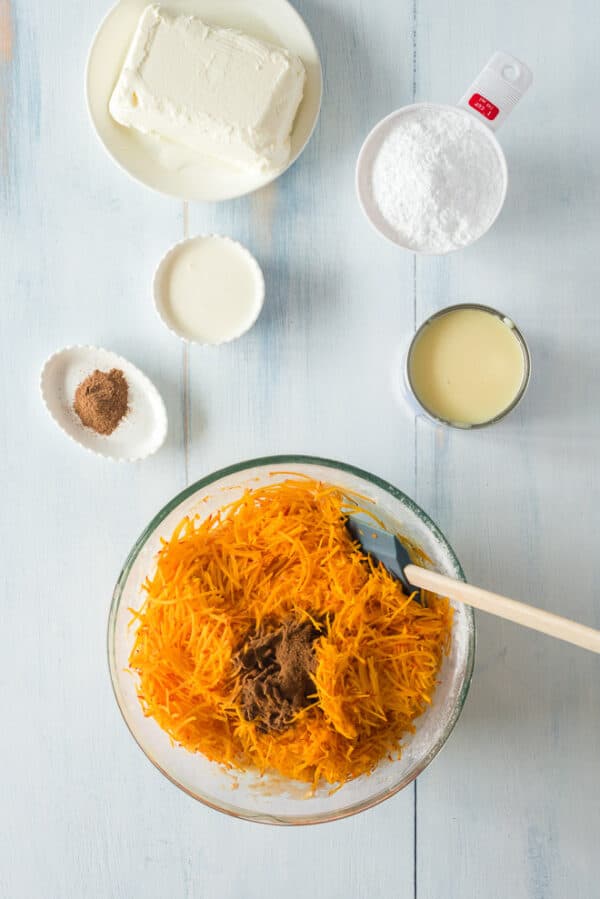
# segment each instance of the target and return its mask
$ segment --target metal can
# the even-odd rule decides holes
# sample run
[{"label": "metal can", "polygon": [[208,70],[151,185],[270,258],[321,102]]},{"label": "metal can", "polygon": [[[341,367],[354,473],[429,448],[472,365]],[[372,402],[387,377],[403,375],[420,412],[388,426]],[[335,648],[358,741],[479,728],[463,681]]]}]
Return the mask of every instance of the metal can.
[{"label": "metal can", "polygon": [[[402,380],[403,393],[418,414],[438,424],[464,430],[468,429],[486,427],[501,420],[515,408],[522,398],[530,381],[531,371],[531,358],[528,346],[523,335],[509,316],[491,307],[476,303],[462,303],[443,308],[424,321],[411,339],[403,361]],[[519,345],[523,356],[523,372],[520,384],[511,402],[498,413],[486,420],[473,423],[453,420],[443,417],[427,406],[420,397],[411,374],[411,364],[416,347],[426,328],[438,319],[460,310],[477,310],[495,316],[509,329]]]}]

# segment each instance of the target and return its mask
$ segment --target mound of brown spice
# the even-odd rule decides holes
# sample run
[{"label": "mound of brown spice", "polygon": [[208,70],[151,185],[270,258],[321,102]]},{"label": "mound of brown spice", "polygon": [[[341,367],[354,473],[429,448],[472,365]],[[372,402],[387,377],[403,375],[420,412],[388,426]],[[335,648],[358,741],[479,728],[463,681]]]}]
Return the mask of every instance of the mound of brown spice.
[{"label": "mound of brown spice", "polygon": [[96,370],[80,383],[76,390],[74,399],[73,408],[84,426],[88,427],[100,434],[108,436],[115,430],[127,413],[129,388],[123,373],[120,369],[112,369],[107,372]]},{"label": "mound of brown spice", "polygon": [[248,636],[237,658],[240,671],[241,691],[240,700],[244,716],[249,721],[254,721],[261,732],[282,731],[291,725],[296,714],[309,703],[309,697],[316,691],[312,676],[316,665],[314,642],[319,633],[312,623],[289,620],[274,630],[263,630]]}]

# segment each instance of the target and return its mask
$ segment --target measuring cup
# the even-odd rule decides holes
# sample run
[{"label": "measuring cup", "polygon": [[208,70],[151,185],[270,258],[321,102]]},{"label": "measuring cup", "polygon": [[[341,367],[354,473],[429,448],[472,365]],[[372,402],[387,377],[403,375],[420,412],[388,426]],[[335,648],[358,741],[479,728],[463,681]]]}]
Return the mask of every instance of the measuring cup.
[{"label": "measuring cup", "polygon": [[474,238],[471,243],[483,236],[494,224],[504,204],[508,185],[508,174],[504,153],[494,134],[530,86],[532,81],[532,73],[526,65],[507,53],[496,52],[456,106],[442,104],[420,103],[405,106],[392,113],[378,123],[367,136],[359,154],[356,171],[356,187],[360,205],[371,224],[382,235],[397,245],[421,255],[445,255],[470,244],[465,244],[440,253],[426,250],[416,250],[403,244],[398,234],[382,215],[373,196],[372,180],[373,164],[384,141],[397,125],[401,118],[419,109],[461,110],[465,116],[472,116],[493,147],[497,156],[503,185],[497,210],[483,231]]}]

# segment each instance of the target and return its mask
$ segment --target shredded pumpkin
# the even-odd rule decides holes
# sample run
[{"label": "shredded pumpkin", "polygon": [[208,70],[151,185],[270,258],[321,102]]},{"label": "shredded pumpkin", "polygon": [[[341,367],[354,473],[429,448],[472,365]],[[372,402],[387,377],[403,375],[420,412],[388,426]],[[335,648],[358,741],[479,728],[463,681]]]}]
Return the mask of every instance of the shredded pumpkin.
[{"label": "shredded pumpkin", "polygon": [[[337,786],[373,770],[383,757],[399,758],[402,736],[414,730],[414,721],[432,700],[442,659],[449,646],[453,613],[447,600],[428,594],[425,606],[405,597],[397,581],[354,542],[345,525],[348,510],[356,511],[355,501],[331,485],[291,476],[286,481],[246,491],[240,499],[203,520],[184,518],[159,551],[155,572],[145,581],[143,607],[133,612],[136,629],[129,665],[138,678],[138,695],[145,714],[154,718],[176,743],[231,768],[278,772],[283,776],[317,785],[323,782]],[[248,633],[257,631],[262,623],[280,624],[291,618],[313,621],[322,631],[315,643],[314,696],[286,731],[265,733],[244,718],[239,701],[238,674],[234,660]]]}]

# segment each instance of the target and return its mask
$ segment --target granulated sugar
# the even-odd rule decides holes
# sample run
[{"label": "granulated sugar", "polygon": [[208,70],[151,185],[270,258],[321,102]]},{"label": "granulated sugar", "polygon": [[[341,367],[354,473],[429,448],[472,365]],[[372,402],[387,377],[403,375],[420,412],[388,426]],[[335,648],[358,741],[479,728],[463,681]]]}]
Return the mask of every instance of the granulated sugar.
[{"label": "granulated sugar", "polygon": [[382,144],[373,165],[372,186],[374,199],[383,217],[396,234],[399,242],[409,249],[431,253],[444,253],[470,244],[485,232],[497,214],[503,198],[504,172],[501,159],[492,141],[469,113],[457,109],[422,106],[403,114]]}]

